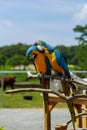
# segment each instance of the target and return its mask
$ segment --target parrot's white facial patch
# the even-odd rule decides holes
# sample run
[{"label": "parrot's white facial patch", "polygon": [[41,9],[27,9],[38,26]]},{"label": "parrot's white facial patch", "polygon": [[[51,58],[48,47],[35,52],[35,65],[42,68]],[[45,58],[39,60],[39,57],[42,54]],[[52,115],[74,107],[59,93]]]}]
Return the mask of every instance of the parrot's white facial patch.
[{"label": "parrot's white facial patch", "polygon": [[37,45],[37,49],[40,51],[43,51],[43,49],[41,45]]}]

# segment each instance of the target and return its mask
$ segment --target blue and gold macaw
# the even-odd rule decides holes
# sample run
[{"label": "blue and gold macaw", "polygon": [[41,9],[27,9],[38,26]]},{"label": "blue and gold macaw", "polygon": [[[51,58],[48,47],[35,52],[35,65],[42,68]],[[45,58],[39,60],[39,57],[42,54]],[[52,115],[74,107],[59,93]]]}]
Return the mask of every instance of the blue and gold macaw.
[{"label": "blue and gold macaw", "polygon": [[31,46],[31,47],[27,49],[26,54],[27,59],[31,60],[32,59],[34,63],[37,73],[39,73],[51,75],[51,69],[48,58],[44,55],[43,50],[38,51],[38,49],[36,45],[35,45]]},{"label": "blue and gold macaw", "polygon": [[[40,40],[36,42],[35,45],[37,45],[38,50],[40,51],[41,49],[41,47],[43,51],[46,56],[49,60],[50,64],[52,67],[56,75],[57,74],[65,76],[68,76],[66,77],[71,78],[70,74],[66,61],[64,57],[60,51],[56,49],[54,49],[49,45],[43,41]],[[40,50],[39,49],[40,47]]]},{"label": "blue and gold macaw", "polygon": [[[66,61],[64,57],[60,51],[56,49],[54,49],[46,43],[43,41],[40,40],[35,43],[35,44],[40,52],[41,51],[43,50],[44,55],[49,59],[50,64],[53,69],[55,74],[59,75],[66,76],[69,78],[71,78],[70,74]],[[72,101],[67,101],[67,103],[71,116],[74,129],[75,129],[75,120],[76,122],[75,115],[74,106]],[[63,90],[66,96],[70,96],[70,84],[68,82],[64,81],[62,81],[62,84]]]}]

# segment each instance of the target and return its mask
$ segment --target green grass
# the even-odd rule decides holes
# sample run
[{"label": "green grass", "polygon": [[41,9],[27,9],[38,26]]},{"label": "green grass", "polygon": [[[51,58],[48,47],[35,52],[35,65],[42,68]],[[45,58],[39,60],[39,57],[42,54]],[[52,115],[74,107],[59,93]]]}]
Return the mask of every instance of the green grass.
[{"label": "green grass", "polygon": [[[43,98],[40,94],[38,91],[38,93],[34,92],[29,92],[31,93],[27,92],[26,93],[24,92],[19,92],[21,93],[9,94],[4,94],[4,103],[3,107],[6,108],[34,108],[32,107],[38,108],[42,107],[43,103]],[[28,96],[32,96],[32,100],[24,100],[24,97],[22,97],[27,95]]]},{"label": "green grass", "polygon": [[[6,108],[42,108],[43,106],[43,95],[42,97],[40,92],[18,92],[20,93],[8,94],[4,93],[3,107]],[[55,106],[58,108],[61,108],[66,107],[66,104],[64,103],[59,103]],[[23,96],[24,97],[25,96],[32,96],[32,100],[24,100]],[[0,89],[0,99],[2,99],[1,94],[2,96],[2,94]],[[2,107],[2,103],[0,100],[0,107]]]},{"label": "green grass", "polygon": [[2,127],[0,127],[0,130],[6,130]]},{"label": "green grass", "polygon": [[[11,94],[5,94],[4,92],[4,96],[3,103],[2,102],[2,93],[0,88],[0,107],[2,107],[2,104],[4,108],[42,108],[43,106],[43,98],[40,94],[42,93],[36,92],[23,92]],[[28,80],[27,78],[27,74],[25,73],[17,73],[19,74],[15,73],[11,73],[13,74],[3,74],[7,76],[8,75],[15,75],[16,77],[16,82],[27,82],[32,83],[36,84],[34,83],[39,83],[39,79],[32,79]],[[58,103],[56,106],[56,107],[61,108],[66,107],[66,104],[64,103]],[[23,96],[27,96],[25,95],[30,96],[34,97],[31,99],[33,100],[24,100]],[[12,69],[8,66],[4,67],[1,67],[0,70],[10,70]],[[10,89],[10,87],[7,88]],[[1,75],[0,77],[1,79]]]}]

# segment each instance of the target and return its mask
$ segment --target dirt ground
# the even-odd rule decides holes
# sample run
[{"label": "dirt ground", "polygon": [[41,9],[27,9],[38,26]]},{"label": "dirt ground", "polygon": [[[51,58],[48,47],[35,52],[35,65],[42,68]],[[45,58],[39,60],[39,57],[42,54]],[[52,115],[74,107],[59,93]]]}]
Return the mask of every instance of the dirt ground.
[{"label": "dirt ground", "polygon": [[[35,130],[43,130],[44,128],[43,123],[44,125],[43,116],[43,109],[0,109],[0,128],[2,125],[5,129],[6,130],[32,130],[30,129]],[[53,111],[52,109],[51,117],[52,121],[51,119],[52,130],[56,130],[54,128],[55,125],[65,123],[70,119],[70,117],[69,113],[67,109],[54,109]]]}]

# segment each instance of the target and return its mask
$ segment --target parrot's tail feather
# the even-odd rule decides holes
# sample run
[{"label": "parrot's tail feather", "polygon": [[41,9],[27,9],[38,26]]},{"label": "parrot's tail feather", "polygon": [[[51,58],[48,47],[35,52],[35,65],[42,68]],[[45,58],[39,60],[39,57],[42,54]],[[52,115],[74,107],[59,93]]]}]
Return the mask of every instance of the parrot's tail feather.
[{"label": "parrot's tail feather", "polygon": [[73,127],[74,130],[75,130],[75,124],[76,120],[75,113],[74,106],[72,101],[67,101],[67,103],[71,116]]},{"label": "parrot's tail feather", "polygon": [[[70,101],[66,101],[68,106],[71,117],[72,122],[74,130],[75,130],[75,120],[76,122],[75,113],[74,106],[73,102],[69,100]],[[62,81],[62,85],[65,95],[66,96],[70,96],[70,89],[69,82]]]}]

